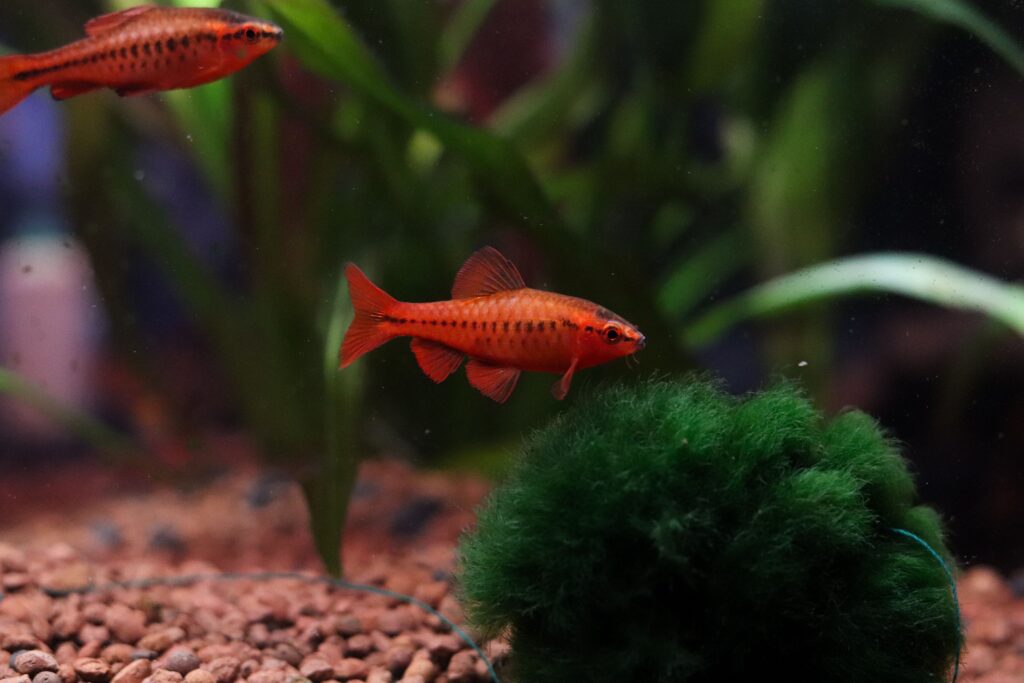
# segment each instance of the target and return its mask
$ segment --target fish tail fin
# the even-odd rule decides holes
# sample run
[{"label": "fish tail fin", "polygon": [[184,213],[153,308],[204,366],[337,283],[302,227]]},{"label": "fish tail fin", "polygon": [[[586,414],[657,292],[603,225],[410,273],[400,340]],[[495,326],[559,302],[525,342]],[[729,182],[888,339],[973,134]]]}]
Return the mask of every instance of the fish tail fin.
[{"label": "fish tail fin", "polygon": [[23,58],[15,56],[0,57],[0,116],[18,104],[34,91],[36,86],[32,82],[18,80],[14,78],[22,63]]},{"label": "fish tail fin", "polygon": [[345,368],[361,356],[392,339],[395,335],[383,326],[387,312],[399,302],[371,282],[363,272],[355,264],[348,263],[345,268],[345,275],[348,282],[350,296],[355,313],[354,319],[345,335],[340,352],[339,364],[341,368]]}]

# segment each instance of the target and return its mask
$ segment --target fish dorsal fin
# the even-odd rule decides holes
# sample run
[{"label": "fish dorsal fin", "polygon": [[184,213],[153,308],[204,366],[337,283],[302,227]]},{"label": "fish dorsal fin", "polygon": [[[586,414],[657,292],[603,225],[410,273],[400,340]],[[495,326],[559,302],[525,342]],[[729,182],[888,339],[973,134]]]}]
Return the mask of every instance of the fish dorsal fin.
[{"label": "fish dorsal fin", "polygon": [[472,254],[463,265],[456,276],[452,291],[453,298],[460,299],[489,295],[497,292],[521,289],[526,286],[516,266],[493,247],[487,246]]},{"label": "fish dorsal fin", "polygon": [[412,338],[411,348],[421,368],[427,376],[436,383],[441,383],[462,364],[463,354],[447,346],[434,342],[418,338]]},{"label": "fish dorsal fin", "polygon": [[138,17],[156,8],[156,6],[150,5],[143,5],[116,12],[103,15],[92,19],[85,24],[85,31],[87,35],[93,37],[102,35],[115,29],[129,21]]},{"label": "fish dorsal fin", "polygon": [[475,359],[470,359],[466,366],[467,376],[470,384],[486,396],[499,403],[506,402],[514,389],[521,374],[519,369],[494,365]]}]

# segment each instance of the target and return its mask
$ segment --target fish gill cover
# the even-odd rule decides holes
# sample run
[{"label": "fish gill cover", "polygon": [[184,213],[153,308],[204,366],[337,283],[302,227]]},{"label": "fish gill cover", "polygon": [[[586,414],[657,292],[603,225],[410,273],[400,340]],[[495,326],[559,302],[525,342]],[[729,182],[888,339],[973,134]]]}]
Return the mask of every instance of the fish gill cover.
[{"label": "fish gill cover", "polygon": [[594,393],[529,440],[509,480],[494,492],[459,550],[462,599],[470,620],[486,634],[510,636],[515,680],[535,683],[574,681],[750,681],[776,671],[795,681],[946,681],[961,644],[958,613],[945,568],[925,547],[893,529],[910,531],[948,559],[937,514],[916,502],[915,485],[897,448],[867,415],[851,410],[827,422],[795,387],[785,384],[745,398],[730,397],[712,382],[652,381],[631,387],[613,386]]}]

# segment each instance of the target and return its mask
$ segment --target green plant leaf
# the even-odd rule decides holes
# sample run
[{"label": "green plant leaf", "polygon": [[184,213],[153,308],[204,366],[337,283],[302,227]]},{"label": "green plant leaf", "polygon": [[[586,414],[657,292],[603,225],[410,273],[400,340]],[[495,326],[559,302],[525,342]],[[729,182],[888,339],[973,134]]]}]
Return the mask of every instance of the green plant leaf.
[{"label": "green plant leaf", "polygon": [[1008,33],[972,5],[962,0],[874,0],[881,6],[911,10],[937,21],[956,26],[973,34],[1009,63],[1019,73],[1024,75],[1024,48]]},{"label": "green plant leaf", "polygon": [[758,286],[732,300],[713,308],[684,330],[684,337],[690,346],[700,346],[712,342],[736,324],[751,319],[772,315],[818,302],[844,297],[876,293],[893,293],[951,308],[979,312],[997,320],[1024,336],[1024,288],[926,254],[904,253],[880,253],[835,260],[780,277]]},{"label": "green plant leaf", "polygon": [[534,233],[550,242],[551,228],[560,226],[561,218],[543,192],[519,151],[507,141],[484,131],[460,123],[427,105],[408,97],[397,89],[344,19],[325,0],[260,0],[286,29],[286,42],[308,68],[328,78],[346,83],[370,99],[394,113],[414,128],[422,128],[434,134],[446,148],[465,159],[474,171],[477,179],[511,213],[520,217]]},{"label": "green plant leaf", "polygon": [[465,0],[456,7],[440,38],[440,71],[443,75],[457,66],[467,48],[495,4],[495,0]]},{"label": "green plant leaf", "polygon": [[10,370],[0,367],[0,395],[7,395],[33,408],[58,425],[105,453],[123,452],[129,448],[132,440],[97,420],[62,403],[41,389],[29,380]]},{"label": "green plant leaf", "polygon": [[332,304],[324,336],[323,357],[323,378],[326,389],[324,407],[325,411],[326,447],[320,467],[314,468],[302,483],[310,515],[310,522],[315,545],[328,572],[335,576],[342,576],[343,564],[339,546],[344,528],[348,505],[356,481],[360,459],[356,444],[358,408],[362,387],[362,371],[359,365],[342,372],[338,370],[338,353],[344,332],[354,315],[345,285],[340,286]]}]

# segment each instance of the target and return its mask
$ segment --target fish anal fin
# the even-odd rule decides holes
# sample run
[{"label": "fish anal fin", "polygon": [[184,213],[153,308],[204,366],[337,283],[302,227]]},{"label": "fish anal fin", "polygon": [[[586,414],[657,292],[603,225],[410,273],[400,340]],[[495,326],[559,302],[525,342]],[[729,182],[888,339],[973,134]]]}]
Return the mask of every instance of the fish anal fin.
[{"label": "fish anal fin", "polygon": [[102,87],[94,83],[86,82],[63,82],[52,85],[50,89],[53,99],[58,100],[64,100],[94,91]]},{"label": "fish anal fin", "polygon": [[142,15],[156,8],[156,6],[150,5],[143,5],[124,10],[103,15],[92,19],[85,24],[85,31],[87,35],[93,37],[105,34]]},{"label": "fish anal fin", "polygon": [[578,359],[574,358],[569,367],[560,379],[552,385],[551,390],[552,395],[557,400],[563,400],[569,391],[574,373],[578,363]]},{"label": "fish anal fin", "polygon": [[519,369],[494,365],[475,359],[470,359],[466,365],[467,376],[470,384],[486,396],[499,403],[506,402],[514,389],[522,372]]},{"label": "fish anal fin", "polygon": [[125,86],[116,88],[115,91],[120,97],[129,97],[147,95],[158,91],[160,89],[149,86]]},{"label": "fish anal fin", "polygon": [[521,289],[526,286],[516,266],[496,249],[488,246],[473,253],[462,266],[455,279],[452,291],[453,298],[460,299],[489,295],[497,292]]},{"label": "fish anal fin", "polygon": [[439,343],[418,338],[414,338],[411,342],[411,348],[421,368],[428,377],[436,383],[441,383],[461,365],[463,358],[463,354],[449,347]]},{"label": "fish anal fin", "polygon": [[395,335],[386,324],[387,311],[398,303],[395,299],[371,282],[358,267],[350,263],[344,268],[355,316],[345,335],[339,355],[339,366],[344,369],[359,357],[392,339]]}]

